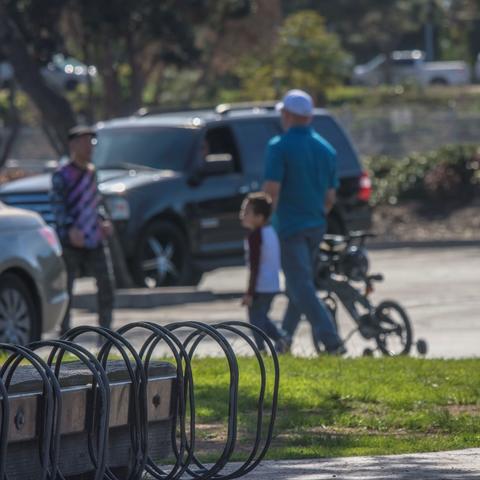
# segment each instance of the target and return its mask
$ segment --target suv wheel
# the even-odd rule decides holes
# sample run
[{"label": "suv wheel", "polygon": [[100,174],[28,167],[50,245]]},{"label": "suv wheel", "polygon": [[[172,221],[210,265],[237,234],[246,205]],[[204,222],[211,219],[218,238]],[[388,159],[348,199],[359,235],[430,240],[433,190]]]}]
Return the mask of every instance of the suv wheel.
[{"label": "suv wheel", "polygon": [[147,227],[140,240],[134,262],[135,281],[139,286],[151,288],[166,286],[172,286],[185,284],[189,279],[190,275],[188,246],[184,235],[176,226],[166,221],[156,221]]},{"label": "suv wheel", "polygon": [[31,293],[23,281],[15,274],[8,273],[0,276],[0,342],[5,343],[12,343],[21,345],[25,345],[40,338],[40,322],[35,307]]},{"label": "suv wheel", "polygon": [[192,268],[191,266],[189,275],[185,282],[183,284],[187,286],[198,286],[203,276],[204,272],[193,267]]}]

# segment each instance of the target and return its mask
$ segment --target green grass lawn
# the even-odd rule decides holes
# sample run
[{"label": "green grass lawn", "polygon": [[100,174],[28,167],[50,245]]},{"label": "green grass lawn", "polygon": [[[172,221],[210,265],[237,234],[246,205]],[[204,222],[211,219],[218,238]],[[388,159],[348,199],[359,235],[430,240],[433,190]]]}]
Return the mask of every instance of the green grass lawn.
[{"label": "green grass lawn", "polygon": [[[281,373],[279,407],[274,440],[267,458],[276,459],[405,453],[445,450],[480,446],[480,359],[454,360],[429,360],[409,358],[360,358],[356,359],[322,358],[307,359],[285,356],[280,359]],[[195,383],[199,429],[198,437],[206,454],[216,452],[223,444],[227,393],[229,377],[223,359],[201,359],[194,362]],[[249,444],[255,426],[259,376],[253,359],[244,358],[239,361],[241,375],[240,382],[241,396],[239,407],[240,451]]]}]

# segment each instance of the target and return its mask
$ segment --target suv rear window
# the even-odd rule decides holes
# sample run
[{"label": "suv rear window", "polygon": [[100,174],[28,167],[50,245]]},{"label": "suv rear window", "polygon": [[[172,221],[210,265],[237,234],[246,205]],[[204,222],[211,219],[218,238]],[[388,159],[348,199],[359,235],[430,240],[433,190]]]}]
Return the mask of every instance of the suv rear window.
[{"label": "suv rear window", "polygon": [[93,161],[98,169],[123,168],[127,165],[131,164],[159,169],[178,171],[184,171],[192,155],[192,149],[198,132],[194,129],[168,128],[120,128],[102,129],[98,131],[98,142],[95,148]]},{"label": "suv rear window", "polygon": [[312,124],[315,130],[331,144],[335,149],[337,153],[338,176],[343,177],[356,176],[360,175],[362,171],[358,156],[354,150],[350,141],[344,132],[333,118],[326,115],[314,117]]}]

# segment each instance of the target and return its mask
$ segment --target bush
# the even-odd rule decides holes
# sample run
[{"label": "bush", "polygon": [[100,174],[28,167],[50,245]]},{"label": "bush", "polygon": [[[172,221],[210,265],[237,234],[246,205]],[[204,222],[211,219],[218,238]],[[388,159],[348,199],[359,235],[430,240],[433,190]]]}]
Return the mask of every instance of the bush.
[{"label": "bush", "polygon": [[478,112],[480,108],[480,90],[477,85],[457,87],[450,86],[442,87],[431,87],[426,88],[416,85],[383,85],[374,87],[354,86],[338,86],[327,89],[327,107],[338,107],[343,106],[351,108],[381,108],[394,105],[402,106],[409,105],[428,107],[434,109],[443,108],[450,108],[464,112]]},{"label": "bush", "polygon": [[372,204],[395,204],[403,200],[429,200],[437,202],[445,201],[462,203],[472,199],[480,183],[480,147],[471,145],[455,145],[444,147],[435,151],[424,153],[415,153],[400,159],[385,156],[369,157],[365,159],[365,164],[370,173],[373,183]]}]

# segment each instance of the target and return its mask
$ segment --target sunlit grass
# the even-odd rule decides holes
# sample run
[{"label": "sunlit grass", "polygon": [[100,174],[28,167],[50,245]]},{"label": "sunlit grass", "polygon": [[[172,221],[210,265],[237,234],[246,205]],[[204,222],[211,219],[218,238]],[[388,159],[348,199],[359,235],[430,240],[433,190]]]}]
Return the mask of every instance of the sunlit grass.
[{"label": "sunlit grass", "polygon": [[[424,452],[480,446],[480,360],[428,360],[409,358],[364,358],[354,359],[322,358],[308,359],[286,356],[281,358],[281,381],[279,407],[274,441],[268,458],[304,458],[309,457]],[[226,416],[229,378],[224,359],[201,359],[194,362],[198,420],[202,425],[215,424],[220,438]],[[254,430],[259,380],[254,360],[244,358],[239,360],[240,372],[239,426],[246,439]],[[216,437],[210,428],[207,437],[210,442]],[[249,443],[245,440],[240,445]]]},{"label": "sunlit grass", "polygon": [[[480,446],[480,359],[444,360],[430,360],[405,357],[397,358],[365,358],[345,359],[332,357],[306,358],[283,356],[280,360],[281,377],[278,413],[275,425],[274,438],[267,458],[278,459],[390,454],[448,450]],[[198,450],[203,459],[214,459],[225,444],[230,375],[227,360],[220,358],[193,358],[192,365],[194,375]],[[251,445],[256,431],[258,397],[260,378],[257,362],[252,358],[239,358],[238,441],[235,458],[243,458]],[[266,390],[267,406],[272,394],[272,367],[269,357],[265,359],[270,380]],[[69,354],[66,360],[75,360]],[[265,408],[265,421],[269,413]]]}]

